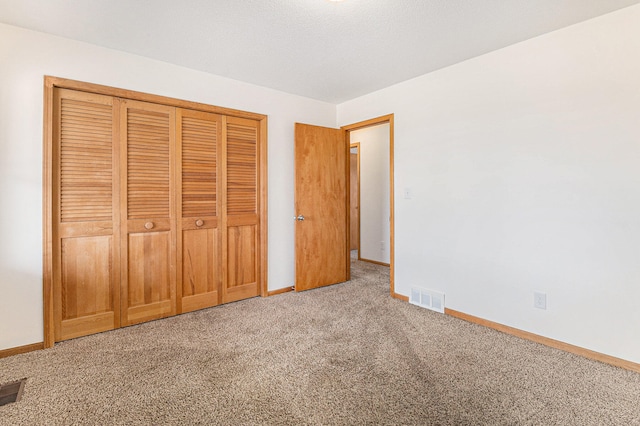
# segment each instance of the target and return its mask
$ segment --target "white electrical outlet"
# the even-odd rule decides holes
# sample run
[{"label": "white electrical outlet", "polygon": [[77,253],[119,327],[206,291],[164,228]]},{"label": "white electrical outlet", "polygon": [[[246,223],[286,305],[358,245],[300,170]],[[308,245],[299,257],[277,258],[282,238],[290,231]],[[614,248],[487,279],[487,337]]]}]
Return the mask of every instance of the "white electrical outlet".
[{"label": "white electrical outlet", "polygon": [[546,293],[534,292],[534,307],[537,308],[541,309],[546,310],[547,306],[547,297]]},{"label": "white electrical outlet", "polygon": [[383,251],[385,250],[385,243],[384,241],[380,241],[380,250]]}]

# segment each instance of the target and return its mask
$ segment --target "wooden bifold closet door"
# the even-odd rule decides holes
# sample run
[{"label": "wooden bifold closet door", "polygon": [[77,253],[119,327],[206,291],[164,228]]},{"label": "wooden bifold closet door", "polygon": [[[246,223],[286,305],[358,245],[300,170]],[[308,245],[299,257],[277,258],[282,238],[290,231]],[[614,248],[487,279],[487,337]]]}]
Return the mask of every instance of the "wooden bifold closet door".
[{"label": "wooden bifold closet door", "polygon": [[52,148],[53,257],[54,325],[56,341],[117,328],[120,324],[119,305],[119,284],[120,280],[119,257],[119,182],[117,130],[117,102],[110,97],[66,90],[56,90],[54,98],[53,133],[55,142]]},{"label": "wooden bifold closet door", "polygon": [[259,275],[257,254],[258,240],[258,190],[257,145],[259,127],[256,121],[230,117],[225,119],[225,146],[224,195],[226,202],[223,209],[224,225],[223,245],[226,249],[223,256],[224,269],[223,302],[230,302],[246,298],[259,293],[258,282]]},{"label": "wooden bifold closet door", "polygon": [[179,211],[178,229],[179,227],[178,251],[180,270],[178,274],[178,287],[181,292],[181,313],[217,305],[220,301],[220,287],[222,282],[221,253],[220,246],[221,242],[219,213],[221,209],[220,186],[220,169],[218,165],[218,153],[222,152],[222,116],[210,113],[186,110],[178,110],[178,136],[177,147],[178,159],[177,163],[181,165],[181,171],[178,175]]},{"label": "wooden bifold closet door", "polygon": [[51,285],[53,333],[50,340],[59,341],[260,295],[266,287],[262,279],[261,240],[261,204],[266,198],[266,189],[260,182],[261,167],[266,167],[266,155],[260,155],[261,121],[150,102],[56,87],[52,89],[51,140],[50,159],[50,197]]},{"label": "wooden bifold closet door", "polygon": [[121,262],[123,273],[121,280],[122,325],[128,325],[176,314],[176,256],[175,239],[176,227],[174,167],[171,152],[175,142],[175,109],[167,106],[124,100],[122,104],[120,118],[121,172],[120,176],[121,190]]}]

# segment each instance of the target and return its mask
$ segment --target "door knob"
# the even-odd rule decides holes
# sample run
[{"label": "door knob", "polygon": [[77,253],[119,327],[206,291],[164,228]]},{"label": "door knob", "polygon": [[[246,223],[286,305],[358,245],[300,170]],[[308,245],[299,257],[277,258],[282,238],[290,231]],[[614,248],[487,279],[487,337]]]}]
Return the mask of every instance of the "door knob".
[{"label": "door knob", "polygon": [[154,228],[154,223],[152,222],[148,222],[144,224],[145,229],[149,230]]},{"label": "door knob", "polygon": [[300,215],[295,218],[298,221],[304,221],[305,219],[306,218],[302,215]]},{"label": "door knob", "polygon": [[203,226],[204,222],[203,220],[199,219],[195,221],[196,226],[199,227]]}]

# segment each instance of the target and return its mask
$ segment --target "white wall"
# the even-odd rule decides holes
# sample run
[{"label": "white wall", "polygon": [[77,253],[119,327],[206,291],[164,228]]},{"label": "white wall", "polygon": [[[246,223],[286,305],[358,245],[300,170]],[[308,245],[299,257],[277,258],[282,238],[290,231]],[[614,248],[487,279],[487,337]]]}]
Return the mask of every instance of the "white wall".
[{"label": "white wall", "polygon": [[389,153],[390,147],[390,127],[387,123],[350,132],[350,143],[360,142],[360,258],[386,263],[390,263],[390,173]]},{"label": "white wall", "polygon": [[[414,283],[446,292],[447,307],[635,362],[640,362],[640,260],[640,77],[640,6],[635,6],[506,48],[339,105],[337,124],[343,125],[395,112],[395,183],[396,291],[406,295]],[[329,126],[336,125],[335,106],[119,52],[0,24],[0,350],[42,341],[42,221],[41,198],[42,139],[42,81],[46,74],[269,114],[269,289],[293,285],[293,123],[297,121]],[[533,309],[533,290],[548,293],[548,310]],[[401,197],[403,187],[412,187],[412,200]]]},{"label": "white wall", "polygon": [[293,145],[294,125],[296,121],[336,127],[336,109],[333,105],[191,70],[141,57],[0,24],[0,350],[43,341],[42,296],[42,170],[43,75],[51,75],[260,113],[268,115],[269,207],[269,290],[294,285],[293,206]]},{"label": "white wall", "polygon": [[[339,105],[338,124],[343,125],[394,112],[396,291],[407,296],[413,284],[446,292],[446,307],[634,362],[640,362],[640,24],[640,6],[632,6],[420,77]],[[533,308],[533,291],[548,293],[548,310]],[[405,186],[413,189],[413,199],[407,200],[401,196]]]}]

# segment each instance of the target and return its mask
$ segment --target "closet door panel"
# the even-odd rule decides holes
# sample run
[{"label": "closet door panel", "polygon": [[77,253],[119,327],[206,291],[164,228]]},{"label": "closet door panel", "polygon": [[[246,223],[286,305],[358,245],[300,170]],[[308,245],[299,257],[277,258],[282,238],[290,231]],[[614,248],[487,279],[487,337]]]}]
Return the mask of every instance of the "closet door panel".
[{"label": "closet door panel", "polygon": [[169,231],[162,232],[138,233],[129,233],[128,254],[128,323],[130,324],[170,315],[172,304],[171,274],[169,261],[171,244]]},{"label": "closet door panel", "polygon": [[233,226],[228,228],[227,247],[228,247],[227,260],[228,269],[226,295],[228,301],[242,299],[255,296],[259,294],[257,275],[256,246],[257,248],[257,227],[253,225],[245,226]]},{"label": "closet door panel", "polygon": [[258,197],[259,177],[258,156],[259,122],[252,120],[229,117],[226,121],[225,130],[225,168],[224,172],[225,204],[224,219],[226,231],[223,238],[225,247],[224,260],[225,269],[223,291],[223,302],[229,302],[259,295],[258,222]]},{"label": "closet door panel", "polygon": [[[65,309],[63,318],[66,319],[95,314],[99,312],[109,312],[113,310],[113,304],[111,288],[112,275],[111,264],[112,240],[111,236],[99,237],[69,238],[63,240],[62,245],[63,260],[62,269],[63,284],[62,293]],[[93,284],[90,286],[84,284],[89,282]]]},{"label": "closet door panel", "polygon": [[220,301],[221,266],[219,224],[218,215],[220,209],[218,155],[221,151],[222,117],[216,114],[187,110],[177,110],[177,154],[179,167],[178,178],[179,198],[178,263],[180,271],[178,275],[179,303],[181,312],[187,312],[217,305]]},{"label": "closet door panel", "polygon": [[124,325],[133,324],[176,314],[175,276],[176,272],[175,233],[175,216],[173,174],[174,169],[172,151],[175,139],[175,110],[171,107],[127,100],[123,102],[120,122],[123,170],[121,174],[122,198],[121,226],[124,230],[122,262],[125,266],[122,281],[121,299]]},{"label": "closet door panel", "polygon": [[183,230],[182,263],[182,313],[217,305],[219,301],[219,251],[217,242],[219,238],[218,229],[197,230]]},{"label": "closet door panel", "polygon": [[61,242],[61,325],[61,340],[82,336],[88,333],[104,331],[114,328],[114,308],[112,255],[113,249],[111,236],[65,238]]},{"label": "closet door panel", "polygon": [[118,229],[118,153],[116,140],[117,126],[117,103],[110,97],[56,88],[54,95],[53,146],[53,233],[54,263],[53,277],[54,291],[54,340],[59,341],[112,329],[119,326],[119,274],[117,258],[119,242],[114,236]]}]

